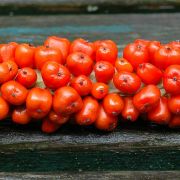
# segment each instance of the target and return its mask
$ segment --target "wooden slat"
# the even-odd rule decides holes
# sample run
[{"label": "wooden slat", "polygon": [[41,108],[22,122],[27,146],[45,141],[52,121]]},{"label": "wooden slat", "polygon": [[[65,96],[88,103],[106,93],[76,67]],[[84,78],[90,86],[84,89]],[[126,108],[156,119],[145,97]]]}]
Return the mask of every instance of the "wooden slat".
[{"label": "wooden slat", "polygon": [[0,173],[0,178],[12,179],[16,180],[17,179],[23,179],[28,180],[26,179],[37,180],[47,180],[52,179],[71,180],[80,180],[78,179],[85,180],[97,180],[95,179],[102,180],[120,180],[118,179],[129,180],[131,179],[136,180],[145,179],[152,180],[156,179],[161,180],[168,179],[179,180],[180,174],[180,172],[178,171],[163,171],[159,172],[155,171],[138,171],[134,172],[130,171],[120,171],[118,172],[99,172],[101,173],[94,172],[90,172],[72,173],[68,172],[62,173],[55,173],[51,174],[42,173],[38,174],[22,173]]},{"label": "wooden slat", "polygon": [[78,16],[70,15],[48,16],[19,16],[13,17],[1,16],[0,19],[1,24],[0,29],[0,42],[7,42],[11,41],[24,42],[28,42],[36,44],[42,44],[47,37],[47,36],[54,35],[63,36],[68,38],[72,40],[78,37],[80,37],[91,40],[104,39],[113,39],[119,46],[120,51],[128,43],[132,41],[137,38],[156,39],[161,41],[165,43],[169,41],[179,39],[179,35],[180,23],[179,24],[180,14],[178,13],[173,14],[132,14],[110,15],[82,15]]},{"label": "wooden slat", "polygon": [[[117,43],[120,51],[120,56],[124,45],[134,40],[134,39],[139,38],[156,39],[165,42],[171,41],[179,38],[179,33],[180,25],[179,21],[180,17],[180,13],[174,14],[149,14],[139,15],[135,14],[111,15],[84,15],[76,16],[70,15],[62,16],[23,16],[11,17],[1,16],[0,19],[1,24],[0,29],[0,42],[2,43],[11,41],[24,42],[28,42],[36,44],[42,44],[45,39],[50,35],[56,35],[66,37],[72,40],[75,38],[80,37],[91,40],[91,41],[99,39],[112,39]],[[96,134],[96,131],[80,130],[82,129],[73,130],[73,128],[62,128],[59,132],[60,134],[49,136],[45,136],[37,129],[24,131],[24,127],[20,130],[12,126],[1,125],[0,141],[1,145],[11,145],[15,144],[28,143],[27,147],[31,148],[31,146],[40,146],[41,142],[43,147],[44,146],[43,142],[50,143],[48,146],[54,146],[53,142],[55,142],[55,146],[59,146],[62,147],[71,144],[85,145],[89,144],[94,145],[111,143],[118,147],[131,147],[131,145],[150,146],[178,146],[180,142],[180,134],[176,131],[163,129],[164,127],[158,129],[152,130],[152,128],[145,128],[145,129],[136,127],[124,129],[119,128],[116,132],[108,134]],[[20,148],[25,147],[24,145]]]},{"label": "wooden slat", "polygon": [[[94,171],[99,170],[99,171],[142,170],[179,170],[180,164],[180,135],[179,130],[173,130],[163,127],[139,123],[131,125],[120,124],[117,130],[111,133],[106,133],[100,132],[91,127],[86,129],[84,128],[69,126],[62,127],[58,132],[52,135],[46,135],[40,132],[40,125],[20,126],[13,125],[7,121],[0,124],[0,171],[21,172],[45,172],[68,171],[79,171],[84,170]],[[81,37],[92,41],[98,39],[112,39],[117,43],[120,51],[119,55],[122,55],[122,50],[125,45],[137,38],[157,39],[165,43],[179,38],[180,22],[179,24],[180,13],[172,14],[142,14],[100,15],[81,15],[77,16],[71,15],[45,16],[14,16],[8,17],[4,16],[0,16],[0,42],[3,43],[11,41],[35,43],[35,45],[42,44],[46,37],[52,35],[56,35],[66,37],[72,40],[78,37]],[[104,177],[97,173],[96,177],[100,178]],[[131,174],[130,177],[135,176],[135,174]],[[171,174],[173,178],[176,175]],[[114,177],[117,175],[110,174]]]},{"label": "wooden slat", "polygon": [[151,12],[156,11],[165,11],[163,12],[172,11],[178,11],[180,8],[180,4],[179,0],[170,0],[172,1],[166,0],[125,0],[127,1],[121,0],[100,0],[102,1],[94,0],[52,0],[54,1],[48,0],[30,0],[26,1],[22,0],[1,0],[0,3],[0,13],[3,14],[27,14],[60,13],[111,13],[134,12],[140,12],[147,11]]}]

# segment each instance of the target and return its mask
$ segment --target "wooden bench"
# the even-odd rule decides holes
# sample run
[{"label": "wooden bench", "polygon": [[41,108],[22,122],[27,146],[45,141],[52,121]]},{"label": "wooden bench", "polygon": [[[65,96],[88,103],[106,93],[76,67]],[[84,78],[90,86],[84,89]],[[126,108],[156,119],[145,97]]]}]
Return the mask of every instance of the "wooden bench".
[{"label": "wooden bench", "polygon": [[[39,125],[19,126],[14,125],[8,120],[0,123],[0,178],[49,179],[141,179],[179,179],[180,175],[179,168],[180,170],[180,134],[178,130],[171,130],[165,127],[156,126],[146,123],[139,122],[131,125],[121,124],[115,132],[109,133],[98,132],[93,127],[85,128],[66,126],[61,128],[56,134],[50,135],[46,135],[40,132]],[[163,13],[161,14],[140,14],[102,15],[67,15],[33,16],[0,16],[0,40],[2,43],[11,41],[35,43],[35,45],[42,44],[46,37],[52,35],[63,36],[73,40],[74,38],[81,37],[92,41],[98,39],[113,39],[118,45],[120,52],[126,44],[137,38],[157,39],[165,43],[179,38],[180,22],[179,24],[180,13],[171,13],[169,14]]]}]

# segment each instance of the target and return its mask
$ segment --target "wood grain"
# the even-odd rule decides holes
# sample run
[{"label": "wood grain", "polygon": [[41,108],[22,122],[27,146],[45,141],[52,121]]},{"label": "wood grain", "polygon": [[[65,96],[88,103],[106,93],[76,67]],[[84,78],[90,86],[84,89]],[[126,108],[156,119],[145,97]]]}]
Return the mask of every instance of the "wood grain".
[{"label": "wood grain", "polygon": [[167,12],[167,11],[171,12],[176,11],[176,12],[180,10],[180,1],[178,0],[170,0],[172,1],[166,0],[125,0],[127,1],[121,0],[86,0],[53,0],[55,1],[47,0],[30,0],[26,1],[22,0],[1,0],[0,3],[0,13],[3,14],[44,14],[49,13],[47,14],[68,13],[80,13],[78,14],[85,13],[114,13],[131,12],[129,13],[136,12]]},{"label": "wood grain", "polygon": [[156,171],[134,171],[136,172],[128,171],[110,172],[106,171],[108,172],[103,172],[99,173],[95,172],[82,172],[78,173],[74,172],[75,173],[70,172],[60,173],[52,173],[54,174],[48,173],[49,174],[45,173],[0,173],[0,178],[12,179],[17,180],[17,179],[21,179],[30,180],[28,179],[35,180],[47,180],[52,179],[71,180],[80,180],[78,179],[85,180],[97,180],[95,179],[102,180],[118,180],[120,179],[127,180],[131,179],[136,180],[156,180],[154,179],[162,180],[171,179],[175,180],[179,180],[180,174],[180,172],[178,171],[160,171],[162,172]]},{"label": "wood grain", "polygon": [[[121,174],[120,170],[145,170],[180,170],[180,135],[179,130],[171,130],[163,126],[157,126],[143,122],[138,122],[132,125],[120,123],[117,130],[111,133],[105,133],[97,131],[93,127],[85,128],[76,127],[68,125],[61,128],[56,134],[50,135],[46,135],[40,132],[40,124],[31,124],[28,126],[18,126],[13,124],[8,120],[0,123],[0,172],[36,172],[83,171],[112,171],[101,175],[95,173],[92,177],[102,178],[104,174],[108,178],[112,177],[116,180],[118,175],[127,179],[136,176],[141,178],[166,177],[161,173],[154,173],[152,176],[141,173],[139,175],[134,172],[130,173]],[[97,39],[112,39],[117,43],[120,51],[119,55],[122,55],[122,50],[126,44],[137,38],[157,39],[165,43],[174,40],[179,39],[180,20],[180,13],[175,13],[171,14],[132,14],[110,15],[78,15],[28,16],[0,16],[0,42],[3,43],[11,41],[22,42],[29,42],[38,45],[43,43],[47,36],[54,35],[67,37],[71,40],[80,37],[93,41]],[[171,173],[166,176],[171,177],[176,178],[176,173]],[[90,173],[85,174],[80,178],[91,177]],[[2,176],[12,176],[12,174],[2,174]],[[67,174],[63,177],[68,179]],[[17,178],[22,175],[15,175]],[[80,173],[77,177],[81,177]],[[29,178],[25,174],[24,177]],[[41,176],[36,177],[41,178]]]},{"label": "wood grain", "polygon": [[[11,17],[1,16],[0,19],[1,24],[0,31],[0,42],[2,43],[11,41],[22,42],[28,42],[36,44],[34,45],[42,44],[46,37],[52,35],[63,36],[72,40],[78,37],[80,37],[91,40],[91,41],[99,39],[113,39],[118,45],[121,56],[122,50],[126,44],[137,38],[157,39],[165,43],[179,38],[179,32],[180,26],[179,22],[180,16],[179,12],[174,14],[148,14],[144,15],[136,14],[110,15],[83,15],[75,16],[71,15],[47,16],[23,16]],[[1,130],[0,139],[1,145],[28,143],[32,146],[40,146],[41,142],[49,143],[49,147],[52,141],[57,145],[60,144],[60,147],[71,143],[80,145],[87,144],[106,144],[111,143],[118,147],[128,146],[140,144],[143,146],[162,146],[166,145],[173,146],[178,146],[180,142],[180,134],[176,131],[163,129],[164,127],[158,129],[152,130],[152,127],[143,129],[143,127],[136,126],[129,129],[124,128],[124,130],[120,127],[116,132],[108,134],[96,134],[96,132],[82,129],[73,130],[73,128],[62,128],[59,133],[61,134],[50,136],[45,136],[39,132],[38,128],[32,129],[27,128],[25,132],[23,126],[21,131],[20,129],[13,126],[0,126]]]}]

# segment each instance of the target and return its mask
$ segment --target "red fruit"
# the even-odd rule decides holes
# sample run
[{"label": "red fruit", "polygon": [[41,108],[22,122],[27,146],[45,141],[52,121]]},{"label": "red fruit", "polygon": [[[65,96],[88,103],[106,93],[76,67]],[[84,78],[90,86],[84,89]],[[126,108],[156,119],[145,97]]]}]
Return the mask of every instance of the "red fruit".
[{"label": "red fruit", "polygon": [[143,46],[147,47],[151,41],[143,39],[137,39],[133,42],[142,46]]},{"label": "red fruit", "polygon": [[51,121],[47,118],[46,118],[42,121],[42,125],[41,128],[42,132],[50,134],[51,133],[53,133],[56,132],[59,128],[61,126]]},{"label": "red fruit", "polygon": [[139,65],[140,64],[145,63],[149,61],[149,56],[148,49],[144,46],[138,43],[131,43],[133,44],[128,44],[124,49],[123,54],[123,58],[127,59],[131,64],[135,70],[136,70],[136,69]]},{"label": "red fruit", "polygon": [[9,106],[7,102],[0,96],[0,120],[1,120],[5,119],[8,115],[9,111]]},{"label": "red fruit", "polygon": [[108,94],[109,88],[107,84],[98,82],[96,83],[94,83],[92,87],[91,93],[94,98],[98,99],[102,99]]},{"label": "red fruit", "polygon": [[122,117],[127,120],[130,121],[134,122],[135,121],[138,119],[140,113],[139,112],[135,106],[134,107],[133,101],[133,97],[126,97],[122,100],[124,100],[124,107],[122,111]]},{"label": "red fruit", "polygon": [[75,76],[84,75],[89,76],[91,73],[93,69],[93,60],[87,55],[81,52],[75,52],[71,54],[70,54],[67,59],[67,67],[71,73]]},{"label": "red fruit", "polygon": [[154,65],[161,69],[166,69],[168,66],[177,64],[180,65],[180,51],[178,49],[171,47],[173,46],[168,45],[164,45],[162,46],[155,52],[154,57]]},{"label": "red fruit", "polygon": [[168,108],[168,99],[165,97],[161,97],[157,105],[158,106],[155,106],[152,110],[148,112],[148,120],[149,120],[155,123],[160,124],[168,124],[169,120],[170,122],[171,114]]},{"label": "red fruit", "polygon": [[127,72],[123,71],[121,71],[114,75],[113,80],[113,82],[116,88],[120,90],[122,92],[128,94],[133,94],[137,91],[138,91],[141,86],[141,79],[134,73]]},{"label": "red fruit", "polygon": [[133,67],[126,59],[122,58],[117,58],[116,62],[115,63],[115,67],[118,72],[122,71],[133,72]]},{"label": "red fruit", "polygon": [[154,85],[148,85],[146,86],[139,91],[133,98],[133,103],[136,108],[141,112],[143,113],[146,112],[150,111],[151,109],[157,105],[160,99],[161,94],[159,89]]},{"label": "red fruit", "polygon": [[45,46],[46,46],[59,49],[61,51],[63,58],[63,64],[65,64],[67,56],[68,56],[69,52],[70,45],[70,41],[68,39],[64,38],[62,38],[54,36],[50,36],[45,40],[44,45]]},{"label": "red fruit", "polygon": [[65,86],[69,83],[70,79],[71,76],[69,71],[66,67],[62,65],[52,61],[47,61],[43,66],[41,70],[42,80],[43,78],[44,83],[48,88],[52,89],[56,89],[60,87]]},{"label": "red fruit", "polygon": [[68,115],[75,113],[81,110],[81,109],[83,105],[82,100],[80,96],[77,92],[76,90],[71,87],[67,86],[65,86],[56,90],[54,94],[53,103],[53,108],[54,110],[57,114]]},{"label": "red fruit", "polygon": [[30,116],[35,119],[41,119],[45,117],[49,112],[51,108],[52,104],[52,96],[49,90],[40,88],[36,87],[38,88],[32,88],[29,92],[26,101],[26,105],[27,111]]},{"label": "red fruit", "polygon": [[174,95],[180,94],[180,65],[172,65],[170,66],[165,70],[163,78],[163,83],[164,89],[167,90],[165,91]]},{"label": "red fruit", "polygon": [[173,41],[168,44],[170,45],[174,48],[176,48],[180,49],[180,40],[175,40],[177,41]]},{"label": "red fruit", "polygon": [[124,104],[123,100],[121,96],[115,93],[110,93],[112,94],[108,94],[103,100],[103,104],[102,102],[103,107],[106,112],[107,113],[113,116],[117,116],[118,115],[122,112],[124,105]]},{"label": "red fruit", "polygon": [[118,54],[118,50],[117,46],[113,41],[109,40],[103,40],[105,41],[101,41],[96,48],[96,61],[106,61],[114,65],[115,62],[117,58]]},{"label": "red fruit", "polygon": [[170,128],[179,128],[180,126],[180,115],[176,115],[172,117],[168,125],[169,125]]},{"label": "red fruit", "polygon": [[94,45],[95,50],[96,50],[101,46],[107,46],[108,45],[112,47],[118,51],[118,49],[117,45],[114,41],[110,40],[98,40],[93,43]]},{"label": "red fruit", "polygon": [[8,61],[14,61],[15,53],[16,48],[18,44],[15,42],[10,42],[10,43],[2,45],[0,49],[0,59],[3,61],[1,62]]},{"label": "red fruit", "polygon": [[23,104],[26,100],[27,94],[28,94],[28,90],[23,86],[19,83],[15,81],[9,81],[5,83],[1,86],[1,93],[3,98],[8,102],[14,105],[19,105]]},{"label": "red fruit", "polygon": [[168,99],[168,106],[170,111],[175,114],[180,115],[180,95],[176,96],[172,96],[172,97]]},{"label": "red fruit", "polygon": [[17,81],[21,84],[27,88],[30,88],[34,86],[36,82],[37,78],[37,75],[34,69],[27,67],[20,69],[16,77],[16,81]]},{"label": "red fruit", "polygon": [[27,110],[25,106],[19,106],[21,107],[17,107],[13,110],[12,115],[12,121],[15,123],[24,125],[29,123],[31,120],[31,118],[27,112]]},{"label": "red fruit", "polygon": [[85,125],[85,126],[93,124],[97,118],[99,109],[99,104],[97,100],[89,96],[83,99],[83,104],[82,109],[78,112],[77,112],[75,116],[76,122],[77,124],[81,125]]},{"label": "red fruit", "polygon": [[113,131],[117,126],[118,121],[118,117],[117,116],[113,116],[105,112],[105,111],[102,105],[100,105],[98,116],[95,122],[95,127],[100,130],[107,131]]},{"label": "red fruit", "polygon": [[157,50],[161,47],[161,43],[158,41],[151,41],[148,45],[147,47],[148,49],[150,61],[153,65],[154,63],[154,55]]},{"label": "red fruit", "polygon": [[95,76],[97,81],[99,82],[108,83],[113,77],[115,71],[113,65],[111,63],[104,61],[100,61],[96,63],[94,67]]},{"label": "red fruit", "polygon": [[33,68],[34,66],[34,54],[35,48],[31,46],[28,44],[20,44],[18,45],[17,46],[15,52],[15,61],[19,68],[28,67],[29,67]]},{"label": "red fruit", "polygon": [[60,124],[64,124],[69,120],[70,116],[65,116],[61,114],[58,114],[52,110],[51,110],[48,116],[50,121],[54,122],[54,123],[62,125]]},{"label": "red fruit", "polygon": [[3,83],[14,79],[18,71],[18,67],[15,62],[11,61],[6,61],[0,64],[0,84],[1,84]]},{"label": "red fruit", "polygon": [[86,54],[93,59],[94,59],[95,53],[95,51],[93,43],[90,42],[81,38],[74,40],[71,44],[70,49],[70,53],[78,52],[82,52],[82,53]]},{"label": "red fruit", "polygon": [[56,48],[52,48],[47,46],[40,46],[42,47],[38,47],[35,51],[35,67],[40,70],[41,70],[41,69],[46,62],[50,61],[54,61],[60,64],[63,64],[63,58],[62,54],[60,50]]},{"label": "red fruit", "polygon": [[85,96],[89,94],[90,94],[92,87],[92,83],[90,79],[86,76],[85,75],[81,75],[77,77],[74,77],[71,81],[71,87],[72,87],[77,91],[80,96]]},{"label": "red fruit", "polygon": [[140,64],[137,69],[137,74],[141,79],[143,83],[148,84],[155,84],[155,85],[159,83],[161,80],[163,75],[162,71],[155,66],[149,63],[142,63],[144,64]]}]

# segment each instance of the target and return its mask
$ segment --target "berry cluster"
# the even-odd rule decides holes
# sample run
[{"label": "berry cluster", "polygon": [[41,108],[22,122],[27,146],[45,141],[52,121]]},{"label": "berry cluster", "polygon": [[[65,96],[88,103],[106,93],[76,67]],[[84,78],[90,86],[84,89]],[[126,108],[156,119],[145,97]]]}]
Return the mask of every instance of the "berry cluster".
[{"label": "berry cluster", "polygon": [[72,122],[81,126],[85,126],[94,125],[98,130],[111,131],[117,127],[119,121],[137,121],[139,116],[143,115],[149,121],[159,124],[167,125],[172,128],[180,127],[180,41],[174,41],[167,44],[162,44],[158,41],[153,41],[138,39],[124,48],[123,53],[123,57],[118,57],[118,49],[116,43],[111,40],[101,40],[93,42],[89,42],[83,39],[77,39],[72,42],[65,38],[52,36],[47,38],[42,46],[35,47],[29,44],[20,44],[13,42],[0,45],[0,82],[1,86],[0,107],[0,121],[10,116],[13,122],[24,125],[34,121],[42,121],[42,131],[48,133],[52,133],[59,129],[65,123]]}]

